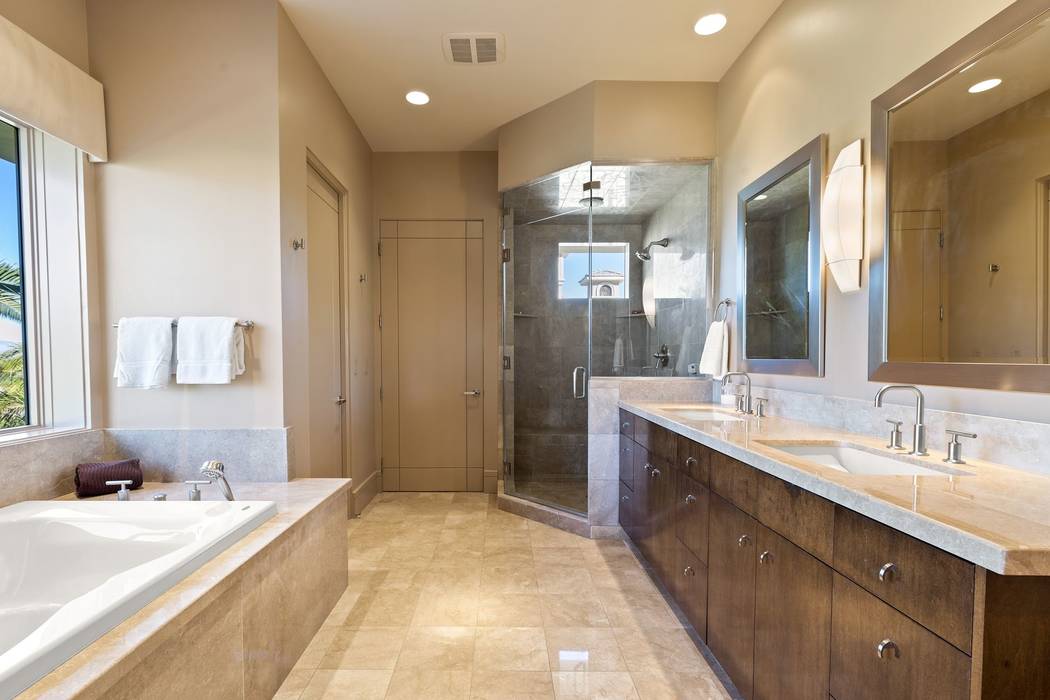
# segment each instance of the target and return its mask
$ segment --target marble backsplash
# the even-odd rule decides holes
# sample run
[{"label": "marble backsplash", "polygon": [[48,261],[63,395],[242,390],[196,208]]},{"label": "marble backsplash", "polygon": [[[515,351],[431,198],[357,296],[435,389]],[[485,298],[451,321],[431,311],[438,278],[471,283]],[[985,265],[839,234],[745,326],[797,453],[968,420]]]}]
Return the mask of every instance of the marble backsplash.
[{"label": "marble backsplash", "polygon": [[141,460],[146,480],[175,482],[196,478],[199,467],[206,459],[217,459],[225,463],[230,481],[284,482],[294,473],[289,428],[267,429],[175,430],[80,430],[19,440],[0,445],[0,507],[26,500],[46,500],[74,491],[73,476],[75,464],[105,459],[137,458]]},{"label": "marble backsplash", "polygon": [[[927,407],[925,411],[928,451],[932,454],[945,453],[947,440],[945,432],[948,428],[977,434],[977,440],[964,439],[963,457],[975,458],[1034,473],[1050,475],[1050,424],[931,409]],[[915,415],[914,403],[904,394],[887,394],[887,401],[882,408],[874,408],[874,392],[871,400],[790,391],[754,386],[753,396],[767,399],[766,414],[794,419],[848,432],[888,439],[891,427],[886,421],[890,419],[902,421],[903,444],[910,446]],[[712,396],[718,402],[720,382],[714,382]],[[891,400],[909,400],[909,404],[889,404]]]}]

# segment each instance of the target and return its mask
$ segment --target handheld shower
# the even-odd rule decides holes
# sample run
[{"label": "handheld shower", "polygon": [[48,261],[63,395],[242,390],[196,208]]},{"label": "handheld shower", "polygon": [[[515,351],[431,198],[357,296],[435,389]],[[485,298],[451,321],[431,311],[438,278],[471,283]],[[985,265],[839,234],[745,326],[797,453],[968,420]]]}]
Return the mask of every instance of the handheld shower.
[{"label": "handheld shower", "polygon": [[651,242],[641,249],[635,252],[636,258],[642,261],[649,261],[652,257],[650,250],[653,246],[668,247],[670,239],[665,237],[661,239]]}]

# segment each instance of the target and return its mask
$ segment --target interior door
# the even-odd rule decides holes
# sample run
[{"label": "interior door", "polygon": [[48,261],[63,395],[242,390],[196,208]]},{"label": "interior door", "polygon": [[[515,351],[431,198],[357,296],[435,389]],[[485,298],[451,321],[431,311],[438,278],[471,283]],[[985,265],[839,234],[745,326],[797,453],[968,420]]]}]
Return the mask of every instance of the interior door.
[{"label": "interior door", "polygon": [[307,226],[308,352],[310,477],[344,477],[347,448],[344,428],[346,405],[343,381],[343,374],[341,269],[340,200],[336,191],[312,168],[308,168]]},{"label": "interior door", "polygon": [[481,222],[451,221],[384,221],[381,233],[381,316],[383,379],[383,490],[420,491],[481,491],[483,487],[482,439],[483,423],[481,386],[482,260]]}]

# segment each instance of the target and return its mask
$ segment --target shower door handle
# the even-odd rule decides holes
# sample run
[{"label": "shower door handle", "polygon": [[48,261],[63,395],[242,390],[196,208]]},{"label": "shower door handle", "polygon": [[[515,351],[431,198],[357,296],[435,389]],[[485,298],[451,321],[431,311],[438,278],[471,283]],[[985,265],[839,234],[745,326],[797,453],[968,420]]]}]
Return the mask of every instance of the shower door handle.
[{"label": "shower door handle", "polygon": [[[586,398],[586,368],[582,366],[578,366],[573,369],[572,376],[572,386],[573,398],[578,399]],[[583,377],[583,381],[581,385],[580,378]]]}]

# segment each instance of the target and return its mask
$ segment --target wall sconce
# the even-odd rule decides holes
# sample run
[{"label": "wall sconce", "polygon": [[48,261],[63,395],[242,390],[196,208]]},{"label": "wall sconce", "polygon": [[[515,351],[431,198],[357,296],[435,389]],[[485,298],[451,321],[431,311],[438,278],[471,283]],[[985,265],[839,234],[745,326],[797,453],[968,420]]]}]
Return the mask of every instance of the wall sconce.
[{"label": "wall sconce", "polygon": [[862,160],[862,140],[858,139],[841,150],[835,161],[827,180],[821,208],[821,237],[828,266],[840,291],[847,294],[861,289],[861,262],[863,257],[864,201],[864,172]]}]

